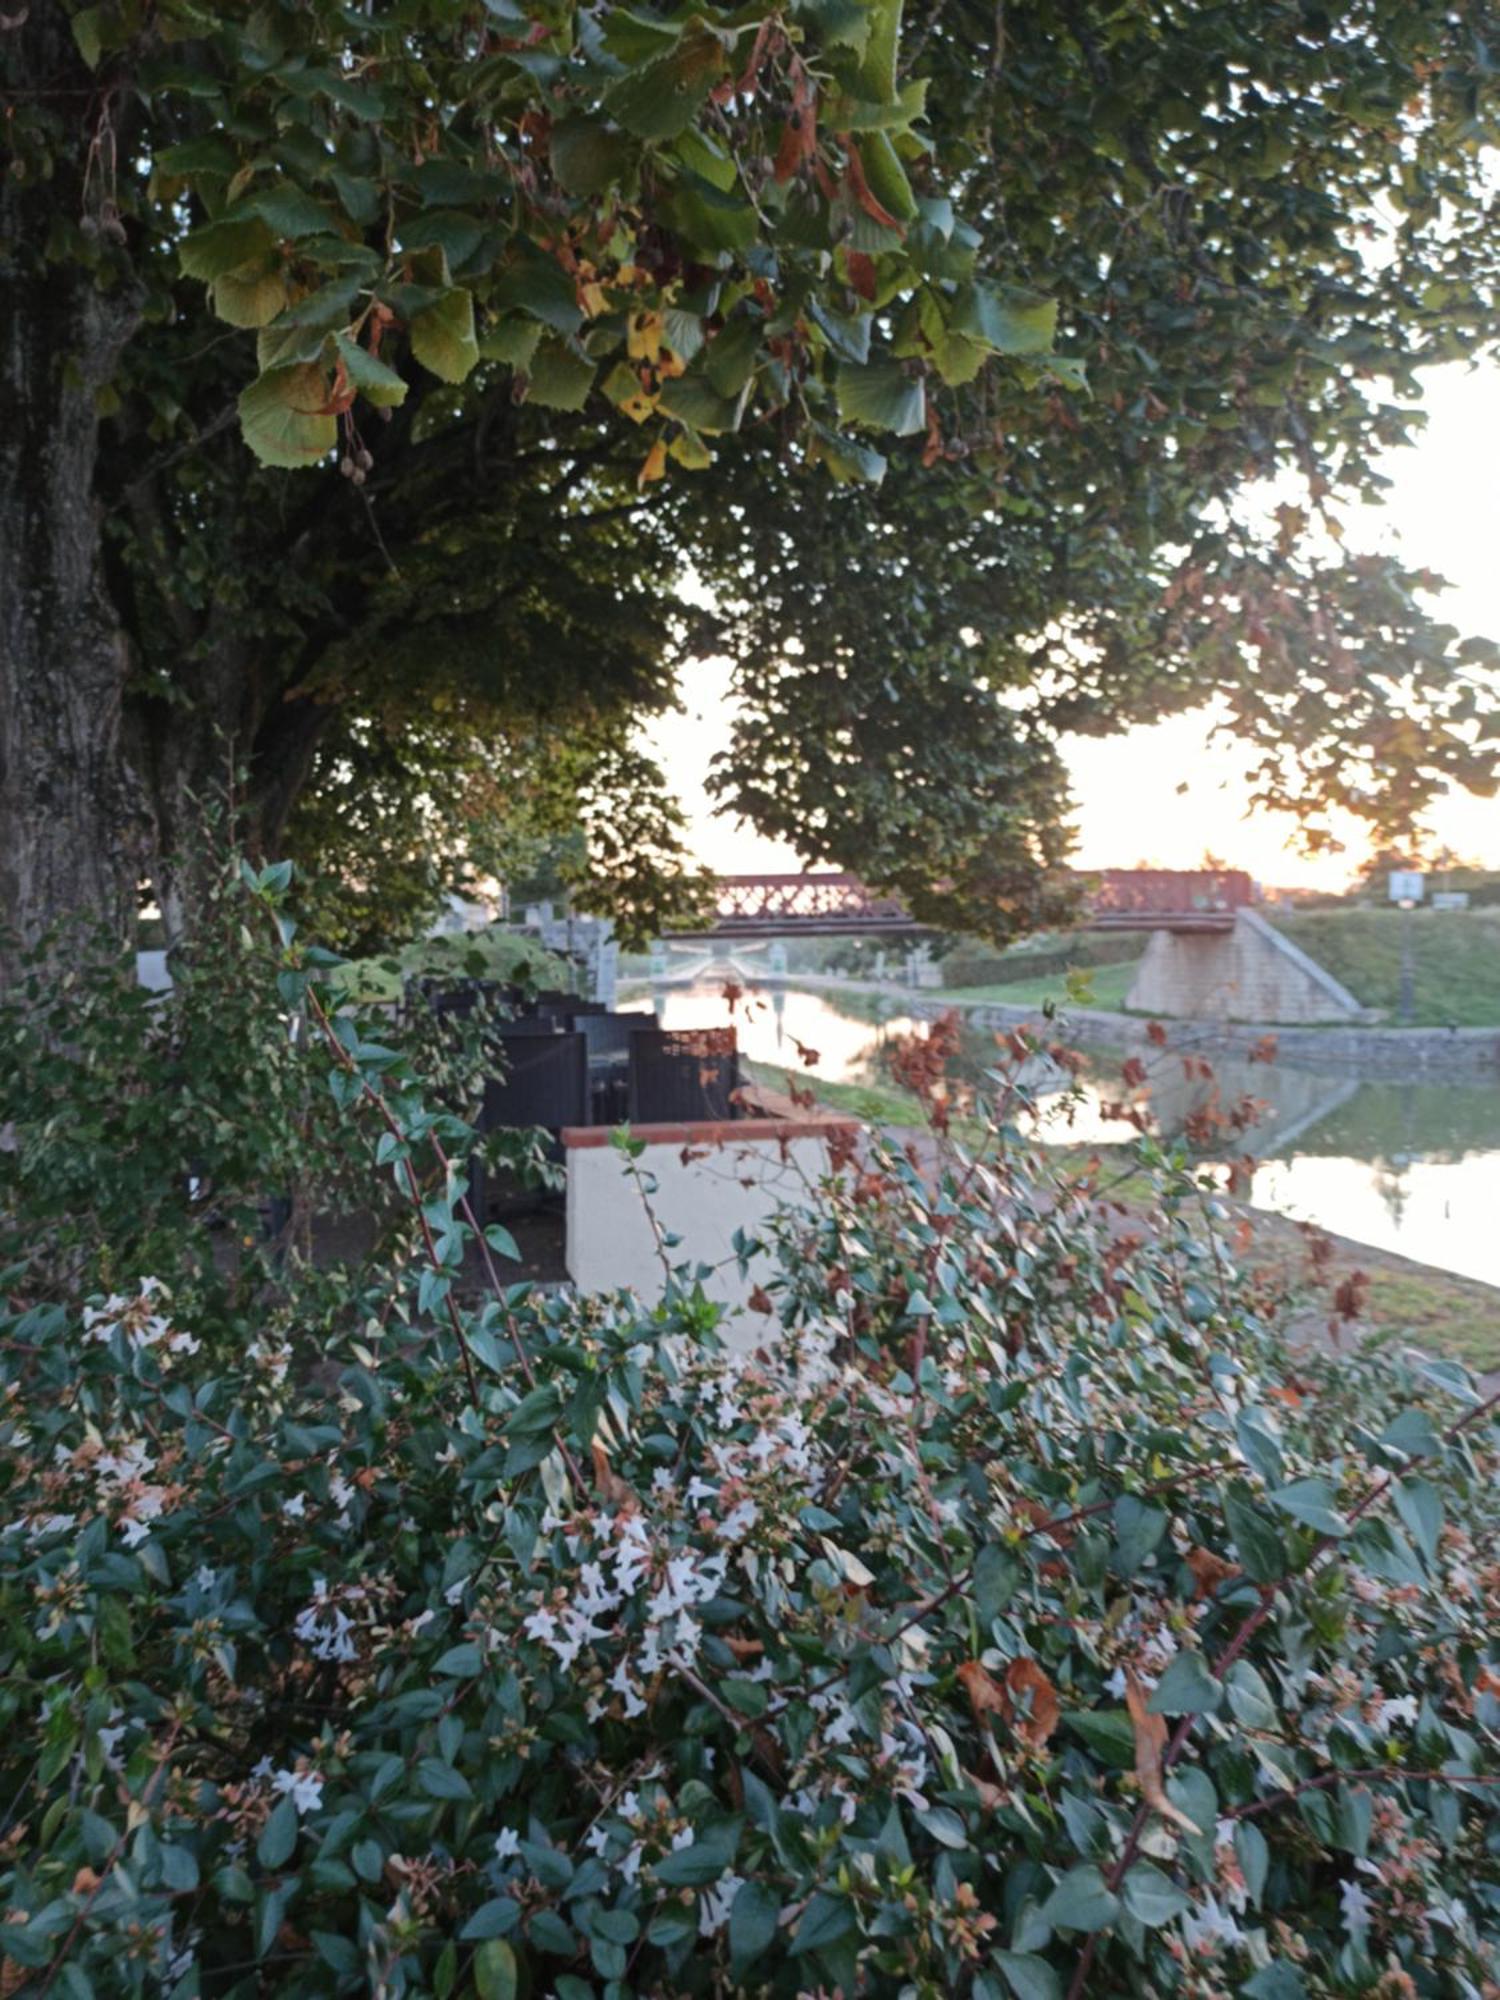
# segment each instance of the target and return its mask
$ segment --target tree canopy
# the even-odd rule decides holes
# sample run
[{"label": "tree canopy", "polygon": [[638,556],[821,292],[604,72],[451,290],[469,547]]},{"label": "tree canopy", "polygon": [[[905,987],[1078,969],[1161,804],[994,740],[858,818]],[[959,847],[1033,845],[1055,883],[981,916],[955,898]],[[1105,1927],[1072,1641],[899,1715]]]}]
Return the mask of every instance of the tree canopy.
[{"label": "tree canopy", "polygon": [[121,855],[112,893],[57,860],[27,872],[47,772],[13,788],[8,906],[24,923],[169,878],[197,790],[239,764],[252,839],[295,843],[366,893],[397,871],[408,891],[467,828],[588,814],[607,892],[647,930],[667,907],[675,828],[630,733],[707,650],[728,654],[741,707],[719,794],[815,860],[854,866],[937,921],[1003,935],[1059,908],[1067,790],[1056,741],[1220,699],[1251,746],[1263,796],[1309,813],[1350,806],[1388,838],[1451,783],[1489,784],[1496,739],[1481,676],[1494,654],[1433,619],[1421,570],[1339,551],[1339,504],[1380,491],[1379,455],[1412,433],[1420,368],[1483,351],[1494,321],[1496,253],[1481,152],[1496,123],[1483,24],[1423,0],[1231,9],[928,7],[905,22],[890,0],[698,11],[413,0],[383,7],[109,0],[0,35],[10,159],[0,220],[17,383],[79,452],[66,492],[36,477],[46,441],[23,433],[5,463],[7,539],[21,504],[102,524],[66,578],[80,606],[19,628],[10,769],[32,771],[35,730],[70,699],[52,678],[61,640],[89,644],[74,686],[115,688],[106,822],[80,831]]}]

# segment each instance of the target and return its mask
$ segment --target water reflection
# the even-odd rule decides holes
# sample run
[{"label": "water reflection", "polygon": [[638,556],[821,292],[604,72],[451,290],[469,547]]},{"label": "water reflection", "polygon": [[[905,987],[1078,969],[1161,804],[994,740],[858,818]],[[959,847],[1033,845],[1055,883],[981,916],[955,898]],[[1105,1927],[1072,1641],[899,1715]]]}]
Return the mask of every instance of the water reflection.
[{"label": "water reflection", "polygon": [[[1222,1149],[1256,1154],[1252,1201],[1352,1239],[1500,1286],[1500,1082],[1362,1082],[1348,1074],[1216,1058],[1211,1083],[1175,1052],[1146,1051],[1154,1116],[1171,1135],[1187,1129],[1215,1097],[1222,1107],[1253,1097],[1263,1109],[1258,1121],[1240,1141],[1227,1134]],[[799,1044],[818,1053],[810,1073],[835,1082],[880,1082],[887,1040],[920,1025],[898,999],[767,985],[747,992],[731,1016],[718,987],[657,989],[655,1004],[666,1026],[707,1026],[735,1019],[742,1049],[755,1060],[800,1070]],[[1088,1145],[1126,1141],[1134,1134],[1105,1108],[1124,1095],[1117,1058],[1091,1057],[1092,1075],[1068,1104],[1051,1097],[1035,1129],[1044,1141]],[[995,1062],[994,1036],[971,1028],[965,1032],[959,1065],[974,1079]]]}]

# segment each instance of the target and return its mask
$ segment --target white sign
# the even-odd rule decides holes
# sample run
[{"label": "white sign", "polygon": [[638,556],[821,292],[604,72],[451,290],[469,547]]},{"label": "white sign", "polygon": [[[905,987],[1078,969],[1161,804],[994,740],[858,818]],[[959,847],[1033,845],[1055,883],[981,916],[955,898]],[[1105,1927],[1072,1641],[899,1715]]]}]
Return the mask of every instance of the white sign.
[{"label": "white sign", "polygon": [[1424,875],[1418,871],[1391,871],[1389,875],[1389,900],[1394,903],[1423,901]]},{"label": "white sign", "polygon": [[1430,907],[1435,910],[1468,910],[1470,902],[1469,891],[1435,891],[1430,900]]}]

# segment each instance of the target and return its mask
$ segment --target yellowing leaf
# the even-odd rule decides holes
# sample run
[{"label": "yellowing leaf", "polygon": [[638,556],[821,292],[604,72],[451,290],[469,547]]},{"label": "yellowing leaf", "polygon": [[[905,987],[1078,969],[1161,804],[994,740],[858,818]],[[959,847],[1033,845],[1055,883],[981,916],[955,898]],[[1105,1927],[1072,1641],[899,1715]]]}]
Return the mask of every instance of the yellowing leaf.
[{"label": "yellowing leaf", "polygon": [[638,488],[659,480],[665,475],[667,459],[667,448],[664,438],[658,437],[651,447],[641,467],[637,477]]},{"label": "yellowing leaf", "polygon": [[638,311],[630,315],[627,327],[627,354],[633,360],[643,360],[654,364],[660,355],[663,337],[663,315],[654,311]]},{"label": "yellowing leaf", "polygon": [[319,463],[336,446],[338,421],[329,407],[330,386],[321,368],[314,364],[302,364],[270,370],[249,384],[239,397],[238,408],[245,440],[262,464],[285,468],[298,468]]},{"label": "yellowing leaf", "polygon": [[455,287],[411,320],[412,353],[422,365],[445,382],[457,384],[465,380],[479,360],[479,350],[475,334],[472,293],[465,287]]},{"label": "yellowing leaf", "polygon": [[263,259],[226,273],[214,280],[210,288],[212,306],[216,316],[230,325],[243,328],[262,328],[276,318],[288,302],[288,288],[285,272],[278,257],[273,253]]}]

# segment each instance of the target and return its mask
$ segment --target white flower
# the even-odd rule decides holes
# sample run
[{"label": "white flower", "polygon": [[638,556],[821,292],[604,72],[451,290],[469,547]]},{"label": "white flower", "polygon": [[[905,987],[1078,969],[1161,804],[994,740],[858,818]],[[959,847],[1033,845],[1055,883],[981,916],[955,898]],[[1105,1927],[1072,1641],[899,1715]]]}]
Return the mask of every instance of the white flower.
[{"label": "white flower", "polygon": [[1212,1893],[1206,1893],[1202,1903],[1196,1909],[1184,1913],[1182,1919],[1183,1937],[1189,1948],[1194,1950],[1223,1943],[1240,1945],[1246,1941],[1245,1933],[1230,1913],[1223,1908]]},{"label": "white flower", "polygon": [[286,1517],[300,1519],[305,1517],[306,1493],[298,1493],[288,1497],[282,1503],[281,1511]]},{"label": "white flower", "polygon": [[342,1510],[348,1508],[355,1497],[355,1488],[340,1472],[335,1471],[330,1474],[329,1488],[331,1497],[335,1505]]},{"label": "white flower", "polygon": [[317,1772],[282,1769],[274,1772],[273,1781],[276,1790],[283,1795],[290,1795],[300,1817],[316,1810],[321,1805],[324,1780]]},{"label": "white flower", "polygon": [[200,1351],[202,1343],[188,1331],[179,1331],[171,1336],[168,1343],[169,1351],[176,1353],[195,1354]]},{"label": "white flower", "polygon": [[[295,1618],[293,1629],[295,1636],[309,1646],[316,1658],[327,1661],[351,1661],[358,1657],[353,1637],[353,1622],[341,1607],[330,1598],[326,1578],[314,1578],[314,1597]],[[345,1589],[345,1598],[356,1599],[364,1595],[363,1590]]]},{"label": "white flower", "polygon": [[699,1934],[703,1937],[710,1937],[727,1925],[735,1898],[744,1878],[727,1871],[718,1881],[703,1891],[699,1908]]},{"label": "white flower", "polygon": [[1378,1726],[1388,1731],[1396,1722],[1402,1722],[1409,1726],[1414,1726],[1418,1718],[1419,1707],[1416,1696],[1409,1694],[1398,1698],[1389,1698],[1382,1701],[1378,1715]]},{"label": "white flower", "polygon": [[207,1591],[214,1587],[217,1579],[214,1570],[206,1565],[201,1565],[194,1575],[193,1581],[200,1590]]},{"label": "white flower", "polygon": [[1373,1907],[1359,1882],[1351,1878],[1340,1883],[1341,1921],[1353,1939],[1367,1933],[1373,1911]]},{"label": "white flower", "polygon": [[128,1548],[136,1548],[149,1537],[150,1531],[149,1526],[139,1519],[127,1516],[119,1524],[120,1532]]},{"label": "white flower", "polygon": [[76,1524],[76,1515],[68,1513],[57,1513],[45,1517],[30,1526],[30,1537],[34,1540],[50,1535],[69,1532]]},{"label": "white flower", "polygon": [[747,1499],[740,1502],[719,1525],[715,1532],[719,1538],[730,1542],[743,1539],[759,1516],[759,1509],[752,1500]]},{"label": "white flower", "polygon": [[501,1830],[495,1841],[495,1853],[498,1859],[505,1860],[515,1857],[519,1853],[520,1845],[519,1836],[515,1829],[507,1827]]},{"label": "white flower", "polygon": [[557,1618],[547,1609],[539,1609],[528,1617],[524,1622],[523,1628],[529,1637],[547,1643],[552,1640],[557,1630]]},{"label": "white flower", "polygon": [[692,1846],[695,1841],[695,1833],[693,1828],[689,1826],[681,1828],[672,1838],[671,1845],[672,1851],[682,1851]]},{"label": "white flower", "polygon": [[273,1776],[274,1767],[269,1756],[263,1756],[253,1768],[250,1775],[253,1782],[266,1782]]},{"label": "white flower", "polygon": [[117,1761],[116,1756],[117,1746],[126,1733],[127,1725],[123,1724],[111,1727],[101,1727],[97,1729],[96,1734],[102,1748],[106,1761],[113,1763]]}]

